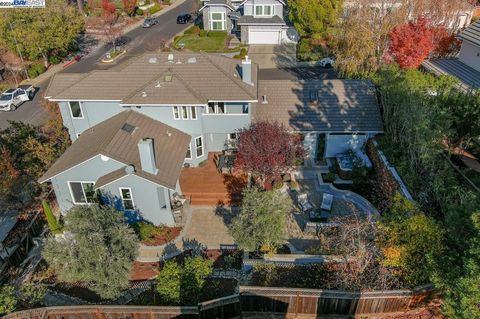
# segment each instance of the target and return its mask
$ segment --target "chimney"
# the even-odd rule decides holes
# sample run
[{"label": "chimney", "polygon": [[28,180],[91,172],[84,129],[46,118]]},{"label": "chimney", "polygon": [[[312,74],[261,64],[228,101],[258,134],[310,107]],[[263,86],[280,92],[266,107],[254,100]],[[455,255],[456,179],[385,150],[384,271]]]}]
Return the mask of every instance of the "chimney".
[{"label": "chimney", "polygon": [[247,55],[245,58],[245,60],[242,60],[242,81],[250,85],[253,85],[252,80],[252,68],[251,59],[250,61]]},{"label": "chimney", "polygon": [[158,170],[156,167],[155,159],[154,144],[153,139],[149,138],[145,138],[140,140],[138,144],[138,149],[140,158],[141,168],[144,171],[153,174],[157,174]]}]

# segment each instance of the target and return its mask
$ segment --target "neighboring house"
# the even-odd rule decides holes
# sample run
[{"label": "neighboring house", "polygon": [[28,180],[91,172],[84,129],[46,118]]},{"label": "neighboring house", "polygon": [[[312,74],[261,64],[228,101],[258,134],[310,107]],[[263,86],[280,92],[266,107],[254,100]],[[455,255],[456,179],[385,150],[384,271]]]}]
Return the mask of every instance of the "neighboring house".
[{"label": "neighboring house", "polygon": [[310,157],[314,158],[319,134],[325,133],[325,157],[332,157],[347,150],[361,148],[368,137],[383,131],[381,117],[374,88],[369,81],[334,80],[330,81],[257,81],[257,66],[248,59],[241,61],[220,56],[198,53],[145,54],[109,71],[95,71],[85,74],[60,73],[54,76],[46,92],[47,100],[58,102],[64,125],[69,131],[73,144],[39,181],[52,183],[62,213],[66,213],[74,204],[85,204],[91,201],[95,190],[101,190],[103,200],[113,203],[133,219],[139,215],[153,223],[170,225],[174,223],[170,203],[175,193],[183,194],[178,181],[182,166],[196,166],[208,159],[208,152],[221,152],[237,138],[237,132],[255,121],[279,121],[294,132],[304,133],[306,146],[310,151]]},{"label": "neighboring house", "polygon": [[298,40],[298,35],[293,28],[288,27],[284,19],[284,14],[286,2],[282,0],[204,0],[200,12],[202,13],[204,29],[211,31],[224,31],[235,34],[240,35],[241,42],[245,44],[277,44],[295,42]]},{"label": "neighboring house", "polygon": [[348,150],[360,150],[368,138],[383,132],[383,124],[377,100],[375,88],[371,82],[363,80],[336,80],[310,81],[271,80],[259,82],[259,98],[260,102],[253,106],[254,111],[253,115],[256,121],[264,120],[277,121],[293,131],[305,134],[304,144],[309,152],[309,158],[315,158],[319,134],[325,134],[325,141],[323,157],[328,158],[333,157]]},{"label": "neighboring house", "polygon": [[444,58],[432,59],[425,61],[422,65],[425,69],[437,75],[450,75],[456,77],[461,83],[460,87],[465,91],[480,89],[480,21],[476,21],[464,30],[459,36],[462,41],[461,48],[457,58]]}]

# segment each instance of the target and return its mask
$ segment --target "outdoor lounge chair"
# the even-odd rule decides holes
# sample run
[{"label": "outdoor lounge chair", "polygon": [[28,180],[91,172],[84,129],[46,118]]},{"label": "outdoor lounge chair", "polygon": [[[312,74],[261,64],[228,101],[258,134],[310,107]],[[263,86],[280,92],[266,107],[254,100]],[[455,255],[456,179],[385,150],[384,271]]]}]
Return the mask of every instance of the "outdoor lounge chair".
[{"label": "outdoor lounge chair", "polygon": [[308,195],[306,194],[299,194],[297,198],[298,199],[298,203],[302,210],[302,212],[307,212],[312,210],[313,209],[313,205],[311,203],[308,199]]}]

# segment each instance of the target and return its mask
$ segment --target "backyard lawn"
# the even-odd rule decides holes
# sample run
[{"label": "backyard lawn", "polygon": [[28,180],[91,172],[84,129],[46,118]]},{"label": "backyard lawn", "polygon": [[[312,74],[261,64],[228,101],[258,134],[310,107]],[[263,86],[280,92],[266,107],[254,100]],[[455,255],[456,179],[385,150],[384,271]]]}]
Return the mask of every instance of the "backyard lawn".
[{"label": "backyard lawn", "polygon": [[178,48],[182,48],[189,49],[193,51],[216,52],[223,51],[226,45],[227,37],[228,36],[226,32],[211,32],[204,36],[201,36],[197,34],[185,34],[179,38],[175,42],[175,46]]}]

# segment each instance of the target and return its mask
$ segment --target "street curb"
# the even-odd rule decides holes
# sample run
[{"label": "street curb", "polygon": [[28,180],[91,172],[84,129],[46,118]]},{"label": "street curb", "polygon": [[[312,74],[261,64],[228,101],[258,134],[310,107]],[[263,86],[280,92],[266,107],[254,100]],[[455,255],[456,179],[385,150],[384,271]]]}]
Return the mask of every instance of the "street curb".
[{"label": "street curb", "polygon": [[179,32],[176,34],[166,42],[166,46],[167,46],[171,45],[174,41],[174,39],[178,36],[183,35],[186,30],[193,26],[194,25],[189,25],[187,26]]}]

